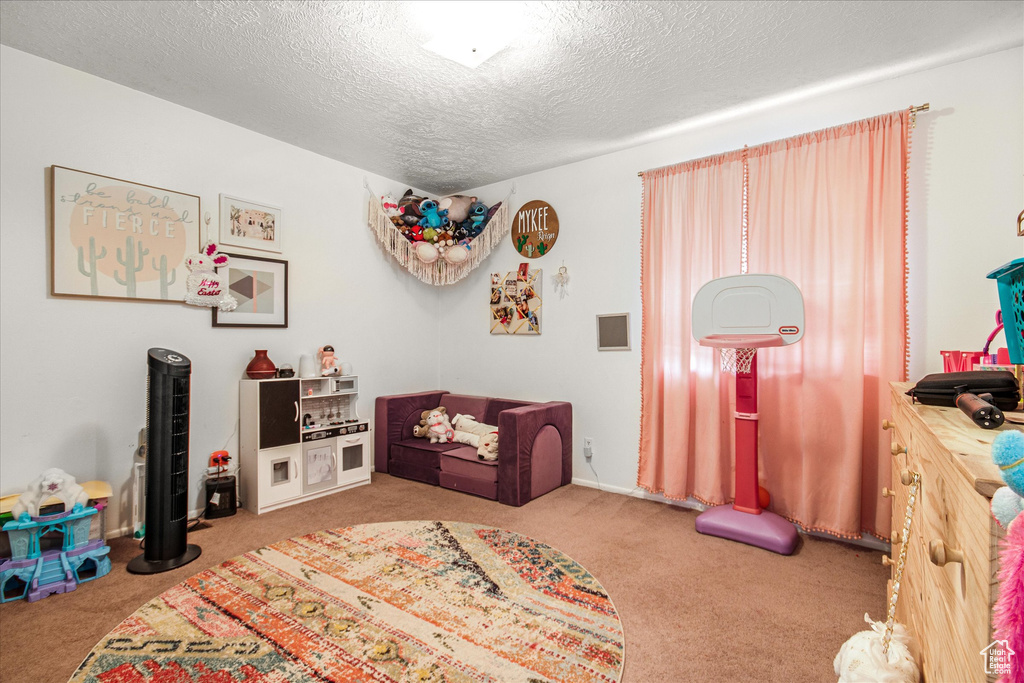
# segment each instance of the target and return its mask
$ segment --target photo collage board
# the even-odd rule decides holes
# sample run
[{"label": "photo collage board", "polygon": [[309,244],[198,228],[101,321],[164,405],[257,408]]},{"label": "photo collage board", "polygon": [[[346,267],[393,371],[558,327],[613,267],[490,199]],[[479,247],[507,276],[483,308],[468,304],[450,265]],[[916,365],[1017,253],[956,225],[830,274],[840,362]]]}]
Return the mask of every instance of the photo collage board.
[{"label": "photo collage board", "polygon": [[499,273],[491,273],[490,312],[490,334],[541,334],[542,286],[542,271],[538,269],[531,269],[528,263],[522,263],[516,271],[511,271],[503,275]]}]

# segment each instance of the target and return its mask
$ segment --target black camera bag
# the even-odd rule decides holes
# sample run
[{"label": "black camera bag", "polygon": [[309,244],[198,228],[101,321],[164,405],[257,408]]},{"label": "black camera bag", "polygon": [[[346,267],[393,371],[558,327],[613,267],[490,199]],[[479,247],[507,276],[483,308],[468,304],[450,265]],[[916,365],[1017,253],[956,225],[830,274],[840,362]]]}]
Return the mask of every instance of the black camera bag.
[{"label": "black camera bag", "polygon": [[922,404],[929,405],[955,407],[957,394],[965,392],[977,395],[991,394],[993,398],[992,403],[1002,410],[1013,410],[1017,408],[1021,397],[1019,385],[1013,373],[1006,371],[971,371],[965,372],[930,374],[919,380],[915,386],[905,393]]}]

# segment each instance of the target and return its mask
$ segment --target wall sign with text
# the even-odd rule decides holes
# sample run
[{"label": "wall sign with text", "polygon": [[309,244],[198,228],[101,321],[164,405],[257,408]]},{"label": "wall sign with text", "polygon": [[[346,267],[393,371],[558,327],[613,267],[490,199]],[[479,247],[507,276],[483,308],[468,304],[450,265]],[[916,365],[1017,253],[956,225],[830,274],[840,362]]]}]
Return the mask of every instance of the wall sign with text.
[{"label": "wall sign with text", "polygon": [[559,222],[555,210],[546,202],[539,200],[533,200],[523,205],[514,217],[511,228],[511,236],[516,250],[523,256],[529,258],[538,258],[549,252],[557,239],[559,231]]},{"label": "wall sign with text", "polygon": [[200,197],[192,195],[53,165],[52,207],[51,295],[179,302],[184,300],[188,275],[184,259],[199,250]]}]

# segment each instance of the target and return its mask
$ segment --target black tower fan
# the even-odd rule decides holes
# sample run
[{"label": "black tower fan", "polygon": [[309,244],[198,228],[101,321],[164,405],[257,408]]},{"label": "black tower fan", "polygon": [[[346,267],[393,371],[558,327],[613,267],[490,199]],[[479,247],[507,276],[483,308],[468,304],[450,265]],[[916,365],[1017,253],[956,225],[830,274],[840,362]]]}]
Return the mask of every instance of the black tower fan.
[{"label": "black tower fan", "polygon": [[188,503],[189,428],[190,383],[191,365],[190,360],[181,354],[163,348],[150,348],[148,354],[146,496],[144,553],[130,561],[127,568],[130,573],[147,574],[163,572],[186,564],[200,556],[200,546],[187,544]]}]

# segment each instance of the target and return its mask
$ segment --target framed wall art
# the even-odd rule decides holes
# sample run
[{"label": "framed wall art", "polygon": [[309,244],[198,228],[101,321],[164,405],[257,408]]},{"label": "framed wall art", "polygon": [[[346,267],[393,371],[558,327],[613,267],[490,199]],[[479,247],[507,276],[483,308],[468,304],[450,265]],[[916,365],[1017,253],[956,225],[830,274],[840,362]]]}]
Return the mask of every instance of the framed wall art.
[{"label": "framed wall art", "polygon": [[542,299],[541,295],[542,273],[541,269],[530,269],[528,263],[524,263],[516,270],[504,274],[492,273],[490,295],[490,334],[540,335],[541,331],[541,319]]},{"label": "framed wall art", "polygon": [[200,236],[200,200],[198,196],[54,165],[52,169],[51,198],[51,295],[58,296],[149,301],[184,301],[188,273],[185,264],[187,256],[198,251]]},{"label": "framed wall art", "polygon": [[212,310],[213,327],[269,327],[288,328],[288,262],[283,260],[232,254],[226,254],[229,258],[228,265],[216,269],[231,295],[238,301],[238,307],[229,312],[219,311],[215,306]]},{"label": "framed wall art", "polygon": [[268,205],[221,194],[220,205],[219,245],[230,246],[281,253],[281,226],[282,209]]}]

